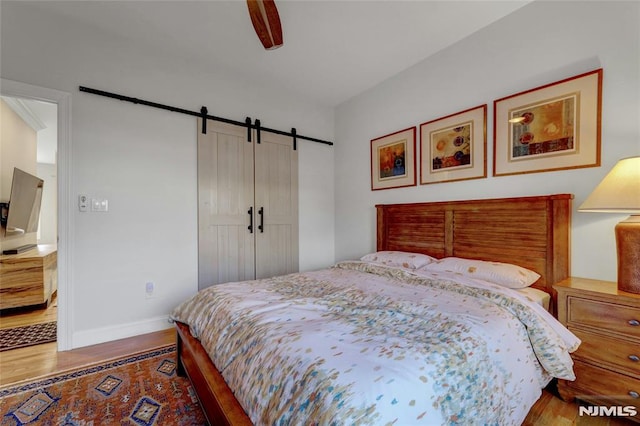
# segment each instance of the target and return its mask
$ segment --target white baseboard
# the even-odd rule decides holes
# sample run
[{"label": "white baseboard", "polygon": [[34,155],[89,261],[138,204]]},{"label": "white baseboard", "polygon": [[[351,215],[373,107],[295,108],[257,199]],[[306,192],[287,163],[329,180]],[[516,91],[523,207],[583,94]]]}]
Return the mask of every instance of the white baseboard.
[{"label": "white baseboard", "polygon": [[168,315],[157,317],[142,321],[132,323],[122,324],[115,326],[81,331],[72,333],[72,345],[71,349],[102,343],[168,329],[173,327],[173,324],[168,321]]}]

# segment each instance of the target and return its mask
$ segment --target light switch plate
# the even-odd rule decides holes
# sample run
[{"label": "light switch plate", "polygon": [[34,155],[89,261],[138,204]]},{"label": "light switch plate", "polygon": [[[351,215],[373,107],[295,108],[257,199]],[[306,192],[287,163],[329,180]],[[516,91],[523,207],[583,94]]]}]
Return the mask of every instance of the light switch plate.
[{"label": "light switch plate", "polygon": [[82,195],[82,194],[78,196],[78,201],[79,211],[82,212],[87,212],[88,210],[88,205],[89,203],[87,195]]},{"label": "light switch plate", "polygon": [[108,200],[104,199],[91,198],[91,210],[95,212],[107,212],[108,210]]}]

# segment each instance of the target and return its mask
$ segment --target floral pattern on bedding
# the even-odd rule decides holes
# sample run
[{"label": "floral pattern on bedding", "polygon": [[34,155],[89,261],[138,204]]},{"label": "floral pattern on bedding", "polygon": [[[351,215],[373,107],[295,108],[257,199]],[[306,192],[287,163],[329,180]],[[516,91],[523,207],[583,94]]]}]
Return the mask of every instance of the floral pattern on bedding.
[{"label": "floral pattern on bedding", "polygon": [[170,318],[189,324],[193,334],[198,337],[252,421],[257,425],[358,424],[362,425],[463,424],[520,424],[551,376],[573,379],[572,364],[568,352],[575,349],[579,341],[569,333],[557,333],[552,317],[545,317],[503,289],[464,285],[448,280],[417,276],[402,270],[363,262],[343,262],[329,269],[260,280],[218,285],[202,291],[175,309]]}]

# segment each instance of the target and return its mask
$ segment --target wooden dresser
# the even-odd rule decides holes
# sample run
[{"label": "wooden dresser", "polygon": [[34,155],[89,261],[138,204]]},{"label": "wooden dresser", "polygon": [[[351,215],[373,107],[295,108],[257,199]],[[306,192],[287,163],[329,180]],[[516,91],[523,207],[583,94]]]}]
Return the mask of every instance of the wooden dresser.
[{"label": "wooden dresser", "polygon": [[57,251],[55,245],[40,245],[35,248],[18,254],[10,255],[0,255],[0,309],[14,308],[35,305],[48,304],[57,289]]},{"label": "wooden dresser", "polygon": [[[553,286],[558,293],[558,320],[583,341],[578,350],[573,355],[576,381],[559,380],[558,389],[563,399],[570,400],[577,398],[597,405],[634,406],[640,414],[640,295],[618,291],[616,283],[589,279],[570,277]],[[640,420],[640,415],[635,420]]]}]

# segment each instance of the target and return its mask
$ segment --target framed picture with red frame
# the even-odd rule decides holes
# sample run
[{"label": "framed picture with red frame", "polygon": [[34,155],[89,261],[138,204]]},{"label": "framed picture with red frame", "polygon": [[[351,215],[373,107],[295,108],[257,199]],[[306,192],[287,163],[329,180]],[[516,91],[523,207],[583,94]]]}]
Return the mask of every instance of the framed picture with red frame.
[{"label": "framed picture with red frame", "polygon": [[494,101],[494,163],[493,176],[499,176],[601,166],[601,106],[603,69],[592,71],[502,98]]},{"label": "framed picture with red frame", "polygon": [[371,140],[371,190],[377,190],[389,189],[416,185],[416,126],[402,130]]},{"label": "framed picture with red frame", "polygon": [[421,143],[420,184],[429,184],[481,178],[487,177],[486,156],[487,145],[486,134],[486,125],[487,105],[485,104],[423,123],[420,127]]}]

